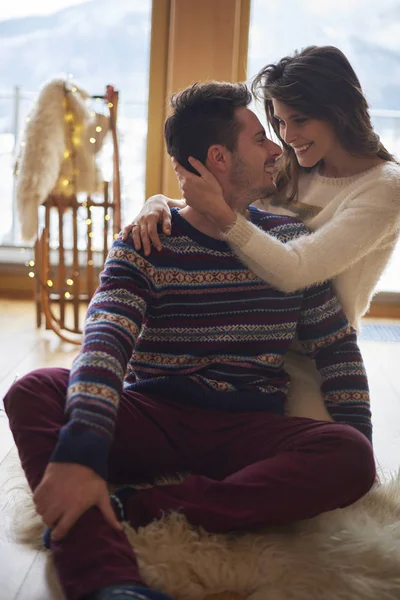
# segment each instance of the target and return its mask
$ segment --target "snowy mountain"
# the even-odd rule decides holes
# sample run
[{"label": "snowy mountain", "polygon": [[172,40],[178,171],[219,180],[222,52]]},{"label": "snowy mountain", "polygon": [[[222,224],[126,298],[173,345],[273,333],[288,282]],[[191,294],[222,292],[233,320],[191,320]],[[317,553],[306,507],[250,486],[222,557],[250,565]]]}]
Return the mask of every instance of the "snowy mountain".
[{"label": "snowy mountain", "polygon": [[[68,8],[48,16],[22,18],[0,22],[0,93],[9,92],[14,85],[21,85],[24,90],[37,91],[47,79],[63,73],[72,73],[82,86],[94,93],[102,92],[106,82],[114,83],[122,92],[123,98],[143,102],[147,100],[148,78],[149,39],[151,0],[92,0]],[[351,60],[373,108],[400,109],[400,0],[326,0],[252,0],[252,21],[250,33],[249,64],[249,76],[254,75],[261,66],[310,44],[332,44],[341,48]],[[0,102],[0,118],[10,108]]]},{"label": "snowy mountain", "polygon": [[295,49],[300,49],[310,45],[333,45],[339,47],[348,57],[360,80],[372,108],[389,109],[400,109],[400,0],[394,0],[322,0],[253,0],[249,47],[249,76],[254,76],[263,65],[275,61],[284,56],[292,54]]},{"label": "snowy mountain", "polygon": [[124,97],[147,103],[147,85],[151,0],[92,0],[47,16],[31,17],[0,22],[0,76],[1,86],[0,93],[9,92],[13,86],[20,85],[24,90],[37,91],[45,81],[62,73],[71,73],[82,86],[93,93],[103,93],[106,83],[112,83],[122,90]]}]

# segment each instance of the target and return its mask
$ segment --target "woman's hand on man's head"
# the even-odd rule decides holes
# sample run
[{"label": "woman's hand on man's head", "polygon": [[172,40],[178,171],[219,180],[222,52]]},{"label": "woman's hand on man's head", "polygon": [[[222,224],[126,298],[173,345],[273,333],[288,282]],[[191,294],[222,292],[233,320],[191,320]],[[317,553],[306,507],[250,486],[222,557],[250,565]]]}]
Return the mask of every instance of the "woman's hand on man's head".
[{"label": "woman's hand on man's head", "polygon": [[182,194],[186,201],[186,204],[204,215],[218,226],[224,232],[233,225],[236,219],[234,211],[229,207],[224,198],[221,186],[214,175],[209,171],[203,163],[197,159],[189,157],[189,162],[198,173],[197,175],[189,171],[173,159],[172,160]]},{"label": "woman's hand on man's head", "polygon": [[188,205],[200,212],[213,221],[224,231],[235,223],[236,215],[227,204],[223,196],[221,187],[212,173],[197,159],[190,157],[189,161],[199,174],[197,175],[188,171],[173,159],[172,160],[177,177],[184,200],[175,200],[160,194],[155,195],[149,198],[136,218],[123,229],[123,240],[126,241],[131,234],[136,251],[143,249],[145,256],[150,255],[152,245],[159,251],[163,248],[158,231],[158,224],[162,222],[162,231],[166,236],[171,234],[171,207],[184,208]]}]

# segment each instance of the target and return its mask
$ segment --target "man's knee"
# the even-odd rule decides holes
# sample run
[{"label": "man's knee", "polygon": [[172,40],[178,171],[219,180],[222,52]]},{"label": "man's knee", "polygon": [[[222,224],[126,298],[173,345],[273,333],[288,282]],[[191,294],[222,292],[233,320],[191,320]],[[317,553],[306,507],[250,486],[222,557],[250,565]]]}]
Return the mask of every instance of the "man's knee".
[{"label": "man's knee", "polygon": [[16,380],[9,389],[4,398],[4,405],[6,413],[9,417],[22,408],[31,390],[36,389],[41,378],[41,374],[42,368],[29,373]]},{"label": "man's knee", "polygon": [[37,404],[36,400],[38,396],[43,398],[43,404],[45,403],[44,399],[47,394],[45,392],[53,386],[55,380],[59,377],[60,369],[37,369],[19,378],[10,388],[4,398],[4,405],[6,413],[10,419],[19,414],[20,411],[25,411],[30,407],[32,400],[35,404],[37,409],[41,408]]},{"label": "man's knee", "polygon": [[339,424],[335,426],[336,428],[337,441],[333,461],[338,483],[347,493],[348,497],[344,505],[352,503],[370,490],[376,478],[376,467],[372,445],[364,435],[352,426]]}]

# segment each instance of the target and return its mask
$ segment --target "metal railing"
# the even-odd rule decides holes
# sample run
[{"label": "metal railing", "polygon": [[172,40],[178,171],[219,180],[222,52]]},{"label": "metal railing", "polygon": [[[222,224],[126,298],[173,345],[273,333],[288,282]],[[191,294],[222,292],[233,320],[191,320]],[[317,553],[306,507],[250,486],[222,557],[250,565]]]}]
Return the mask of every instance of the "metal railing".
[{"label": "metal railing", "polygon": [[[6,111],[6,116],[8,112],[8,118],[3,116],[5,111],[0,111],[0,121],[1,125],[0,134],[3,136],[9,134],[12,136],[12,150],[9,155],[9,162],[10,174],[12,178],[11,220],[11,226],[7,241],[12,244],[16,239],[17,220],[15,196],[15,178],[13,174],[13,164],[17,158],[19,149],[18,142],[20,136],[21,122],[22,118],[21,101],[26,100],[31,104],[36,95],[33,93],[26,92],[22,95],[20,86],[15,86],[11,93],[0,94],[0,101],[10,101],[11,105],[9,111]],[[4,181],[7,175],[4,171],[5,164],[2,164],[2,169],[0,172],[0,181]],[[1,145],[1,155],[7,154]],[[6,214],[10,215],[10,211],[6,209]],[[7,198],[3,198],[4,203]],[[2,241],[0,238],[0,245]]]},{"label": "metal railing", "polygon": [[[26,91],[16,85],[10,93],[0,93],[0,194],[2,198],[3,210],[2,229],[0,224],[0,246],[18,246],[25,245],[19,237],[19,227],[15,195],[16,189],[16,179],[14,175],[14,166],[20,151],[20,142],[28,115],[38,94]],[[125,182],[122,197],[126,207],[128,196],[132,201],[129,216],[133,216],[136,207],[140,206],[144,199],[145,155],[145,146],[147,131],[147,104],[130,99],[120,101],[119,129],[122,178]],[[7,107],[2,106],[3,102],[10,103]]]},{"label": "metal railing", "polygon": [[[0,221],[0,246],[13,246],[24,245],[18,238],[18,222],[15,198],[15,179],[13,175],[13,165],[19,153],[19,142],[25,121],[34,101],[37,96],[35,92],[23,91],[20,86],[16,86],[8,93],[0,93],[0,139],[5,136],[11,136],[13,142],[3,150],[3,144],[0,143],[0,193],[2,197],[3,211],[3,216],[6,220],[11,218],[7,235],[1,228]],[[130,99],[124,101],[122,96],[120,104],[119,128],[121,155],[121,165],[123,189],[123,220],[132,216],[144,200],[145,148],[147,129],[147,104]],[[400,158],[400,110],[373,109],[371,115],[374,125],[384,144],[392,152]],[[2,110],[1,101],[9,101],[10,105],[7,110]],[[128,213],[124,215],[128,200],[132,202]],[[127,115],[132,108],[137,114],[132,118]],[[9,156],[8,169],[4,159],[5,155]],[[6,184],[7,178],[11,186]],[[7,224],[3,221],[3,227]]]}]

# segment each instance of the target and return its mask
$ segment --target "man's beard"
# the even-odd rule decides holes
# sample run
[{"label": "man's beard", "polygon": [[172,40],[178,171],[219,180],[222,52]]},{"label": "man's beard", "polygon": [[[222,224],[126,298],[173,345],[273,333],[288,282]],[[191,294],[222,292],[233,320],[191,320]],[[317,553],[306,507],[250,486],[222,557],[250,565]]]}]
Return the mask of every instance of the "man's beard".
[{"label": "man's beard", "polygon": [[[231,176],[230,177],[230,183],[232,187],[232,195],[240,204],[244,210],[251,204],[256,201],[267,197],[271,195],[275,192],[275,187],[273,183],[263,186],[255,187],[252,178],[251,170],[244,160],[236,154],[233,156]],[[239,206],[235,207],[241,212]]]}]

